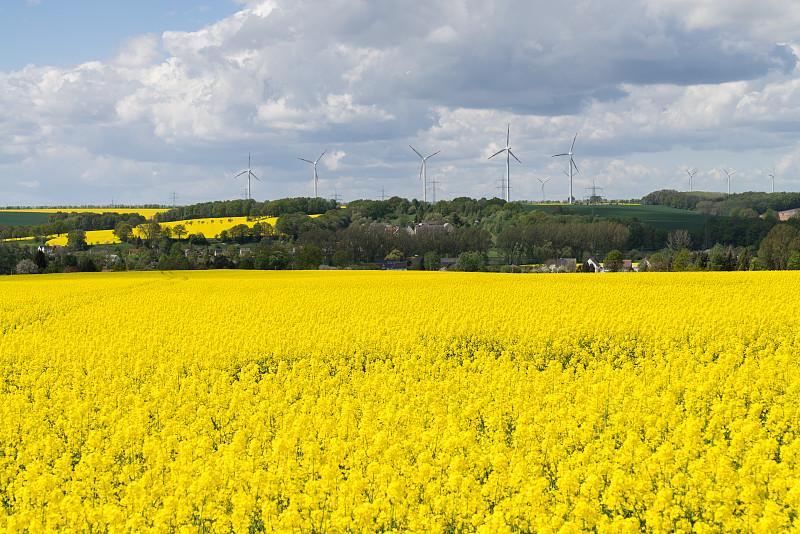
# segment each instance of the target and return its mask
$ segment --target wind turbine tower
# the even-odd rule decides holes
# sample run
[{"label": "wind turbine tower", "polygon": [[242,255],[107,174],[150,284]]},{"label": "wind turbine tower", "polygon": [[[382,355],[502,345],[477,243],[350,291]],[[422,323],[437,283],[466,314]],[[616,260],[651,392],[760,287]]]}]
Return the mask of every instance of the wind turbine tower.
[{"label": "wind turbine tower", "polygon": [[251,192],[251,177],[257,179],[255,180],[261,181],[251,170],[250,157],[250,153],[248,153],[248,168],[237,174],[234,178],[237,178],[242,175],[247,174],[248,181],[247,190],[247,195],[248,199],[252,199]]},{"label": "wind turbine tower", "polygon": [[314,180],[314,198],[318,198],[318,183],[317,164],[328,149],[326,148],[320,156],[314,161],[302,158],[297,159],[313,164]]},{"label": "wind turbine tower", "polygon": [[423,182],[423,201],[427,203],[427,190],[426,165],[426,161],[430,158],[441,152],[437,151],[427,156],[423,157],[421,153],[409,145],[410,148],[420,157],[422,161],[420,171],[420,178]]},{"label": "wind turbine tower", "polygon": [[570,152],[564,153],[556,154],[550,157],[569,156],[569,204],[573,204],[573,168],[576,173],[579,171],[575,163],[573,158],[574,152],[574,147],[575,141],[577,137],[577,132],[574,137],[573,142],[569,151]]},{"label": "wind turbine tower", "polygon": [[730,172],[728,170],[724,169],[723,169],[727,176],[728,195],[732,194],[731,193],[731,189],[730,187],[731,181],[731,176],[735,174],[735,170]]},{"label": "wind turbine tower", "polygon": [[537,176],[537,180],[539,180],[541,184],[542,188],[542,202],[545,202],[545,184],[551,180],[551,178],[545,179],[547,180],[543,180]]},{"label": "wind turbine tower", "polygon": [[768,175],[768,177],[770,177],[772,181],[772,193],[775,193],[775,181],[774,168]]},{"label": "wind turbine tower", "polygon": [[686,171],[689,176],[689,191],[692,192],[693,190],[693,186],[692,181],[693,177],[697,172],[698,171],[690,172],[687,168]]},{"label": "wind turbine tower", "polygon": [[487,159],[491,159],[495,156],[505,151],[507,156],[506,167],[506,201],[509,202],[510,200],[510,157],[513,156],[521,165],[521,161],[511,152],[510,141],[510,123],[507,129],[507,140],[505,148],[502,149],[491,156]]}]

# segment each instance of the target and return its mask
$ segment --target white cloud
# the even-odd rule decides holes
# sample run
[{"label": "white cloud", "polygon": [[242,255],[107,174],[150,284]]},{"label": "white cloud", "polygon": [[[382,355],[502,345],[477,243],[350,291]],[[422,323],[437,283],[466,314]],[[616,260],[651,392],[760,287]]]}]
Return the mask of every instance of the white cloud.
[{"label": "white cloud", "polygon": [[331,152],[327,154],[323,161],[325,166],[330,170],[337,170],[341,168],[343,159],[346,155],[345,151],[340,150],[336,150]]},{"label": "white cloud", "polygon": [[133,37],[125,41],[119,54],[113,59],[113,63],[121,67],[132,69],[144,67],[152,64],[156,59],[160,59],[162,55],[159,49],[160,44],[160,40],[158,36],[154,34],[147,34]]}]

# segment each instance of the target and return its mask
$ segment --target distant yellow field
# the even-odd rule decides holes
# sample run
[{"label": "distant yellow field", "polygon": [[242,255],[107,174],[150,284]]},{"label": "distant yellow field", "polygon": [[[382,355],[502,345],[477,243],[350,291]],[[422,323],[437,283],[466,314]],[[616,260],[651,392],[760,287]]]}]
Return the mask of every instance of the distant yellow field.
[{"label": "distant yellow field", "polygon": [[149,219],[153,217],[154,215],[168,211],[167,207],[163,209],[139,208],[48,208],[46,209],[22,209],[0,210],[0,212],[13,212],[36,213],[57,213],[59,212],[70,213],[137,213]]},{"label": "distant yellow field", "polygon": [[[242,224],[252,227],[258,222],[267,223],[274,226],[278,217],[268,217],[248,220],[248,217],[224,217],[219,218],[193,219],[162,223],[162,227],[173,228],[179,224],[184,226],[188,235],[200,233],[207,238],[215,238],[224,230],[228,230],[233,227]],[[89,245],[98,245],[120,243],[119,239],[115,236],[112,230],[86,231],[86,240]],[[47,240],[47,245],[56,246],[67,246],[67,234]],[[134,234],[139,235],[138,230],[134,229]]]},{"label": "distant yellow field", "polygon": [[194,271],[0,276],[0,532],[305,533],[525,533],[796,532],[800,508],[800,337],[799,271],[548,275],[425,272],[200,270]]}]

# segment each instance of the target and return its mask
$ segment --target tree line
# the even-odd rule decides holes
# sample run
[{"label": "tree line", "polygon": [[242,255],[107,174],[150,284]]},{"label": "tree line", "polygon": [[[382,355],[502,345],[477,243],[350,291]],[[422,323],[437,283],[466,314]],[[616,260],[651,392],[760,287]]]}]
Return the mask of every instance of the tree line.
[{"label": "tree line", "polygon": [[651,192],[642,198],[642,203],[652,205],[662,205],[680,209],[695,211],[703,214],[719,216],[732,216],[757,217],[765,214],[771,210],[776,212],[794,209],[800,207],[800,193],[792,192],[778,192],[774,193],[758,192],[746,192],[729,194],[710,192],[684,192],[668,189]]},{"label": "tree line", "polygon": [[[57,213],[36,230],[59,230],[67,233],[69,246],[57,254],[42,258],[35,250],[9,243],[2,244],[0,271],[12,273],[23,259],[34,264],[37,272],[104,269],[300,268],[327,266],[359,268],[394,261],[406,262],[410,268],[440,268],[442,258],[458,258],[458,268],[506,270],[511,266],[542,263],[559,258],[574,258],[578,264],[620,254],[653,270],[768,268],[772,269],[793,268],[792,253],[800,250],[800,217],[781,223],[773,213],[760,218],[738,215],[724,217],[708,216],[703,229],[674,231],[659,230],[633,218],[605,219],[571,213],[568,206],[560,207],[551,215],[517,202],[506,202],[501,199],[471,199],[466,197],[430,203],[393,197],[386,200],[356,200],[341,208],[333,201],[306,198],[284,199],[260,203],[253,200],[224,201],[180,207],[148,220],[136,214]],[[172,218],[214,213],[232,218],[237,213],[278,214],[274,226],[262,221],[236,225],[210,240],[180,224],[169,227],[163,224]],[[90,249],[85,240],[85,231],[112,228],[123,244]]]}]

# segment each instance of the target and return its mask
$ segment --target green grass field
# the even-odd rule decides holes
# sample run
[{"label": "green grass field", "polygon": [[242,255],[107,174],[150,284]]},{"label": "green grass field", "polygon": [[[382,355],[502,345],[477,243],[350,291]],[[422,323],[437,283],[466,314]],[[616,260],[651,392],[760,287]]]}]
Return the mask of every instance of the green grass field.
[{"label": "green grass field", "polygon": [[530,211],[541,210],[551,214],[561,208],[578,215],[595,215],[602,218],[614,218],[623,219],[627,217],[635,218],[658,229],[669,230],[679,229],[694,230],[704,228],[706,216],[698,213],[659,205],[624,205],[620,204],[600,205],[544,205],[532,204],[527,206]]},{"label": "green grass field", "polygon": [[0,224],[8,226],[29,226],[40,225],[48,222],[48,213],[32,212],[24,212],[0,210]]}]

